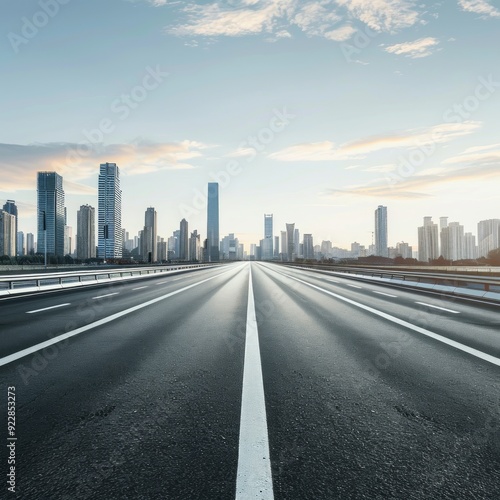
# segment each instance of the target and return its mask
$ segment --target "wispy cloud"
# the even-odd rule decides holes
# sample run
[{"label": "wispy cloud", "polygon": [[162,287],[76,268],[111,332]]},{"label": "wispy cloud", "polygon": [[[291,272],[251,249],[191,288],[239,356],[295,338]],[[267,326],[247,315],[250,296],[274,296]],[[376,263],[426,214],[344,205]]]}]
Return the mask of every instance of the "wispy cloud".
[{"label": "wispy cloud", "polygon": [[416,40],[412,42],[406,42],[386,47],[385,51],[393,54],[402,55],[412,58],[422,58],[431,55],[439,42],[436,38],[428,37]]},{"label": "wispy cloud", "polygon": [[419,14],[415,8],[415,4],[413,1],[401,0],[335,0],[338,5],[346,8],[352,17],[358,19],[374,30],[381,31],[391,32],[412,26],[419,20]]},{"label": "wispy cloud", "polygon": [[364,158],[367,154],[386,149],[413,149],[420,146],[433,143],[444,143],[465,135],[471,134],[479,128],[482,123],[474,121],[467,121],[460,123],[444,123],[424,129],[410,130],[402,133],[366,138],[336,146],[334,142],[328,141],[299,144],[276,152],[269,155],[272,159],[284,161],[329,161]]},{"label": "wispy cloud", "polygon": [[[444,161],[441,166],[426,169],[410,177],[398,179],[390,175],[370,181],[364,184],[351,185],[341,189],[328,189],[326,194],[335,195],[364,196],[389,199],[427,198],[432,196],[432,190],[446,184],[447,189],[452,183],[467,183],[479,181],[487,182],[500,178],[500,149],[488,153],[458,156]],[[456,164],[466,162],[466,166]],[[391,172],[388,168],[387,173]],[[379,170],[383,172],[383,168]]]},{"label": "wispy cloud", "polygon": [[458,3],[462,10],[473,13],[480,14],[486,17],[500,17],[500,11],[492,5],[488,1],[484,0],[459,0]]},{"label": "wispy cloud", "polygon": [[64,143],[51,143],[22,145],[16,144],[0,144],[0,169],[2,173],[1,191],[32,190],[36,187],[36,172],[45,170],[56,171],[64,177],[66,190],[76,194],[87,194],[95,190],[79,183],[97,174],[99,164],[105,162],[116,162],[125,175],[138,175],[168,169],[188,169],[195,168],[186,161],[202,156],[202,150],[211,146],[188,140],[177,143],[156,143],[140,140],[129,144],[92,145],[82,149],[82,144]]}]

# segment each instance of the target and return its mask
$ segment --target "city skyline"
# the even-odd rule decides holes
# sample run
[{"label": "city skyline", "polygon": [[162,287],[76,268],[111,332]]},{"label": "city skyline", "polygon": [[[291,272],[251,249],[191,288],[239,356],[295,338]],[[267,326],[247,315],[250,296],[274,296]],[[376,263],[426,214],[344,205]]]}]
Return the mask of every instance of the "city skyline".
[{"label": "city skyline", "polygon": [[[0,98],[4,119],[0,129],[0,201],[14,198],[21,210],[20,222],[25,232],[36,232],[36,187],[32,179],[38,170],[56,171],[65,178],[69,226],[76,227],[76,210],[85,203],[98,207],[96,165],[110,161],[120,165],[124,207],[122,217],[126,228],[142,228],[144,207],[154,206],[158,213],[158,232],[165,235],[185,217],[192,227],[205,228],[203,204],[207,182],[219,182],[221,195],[220,234],[237,233],[246,247],[262,238],[260,213],[273,213],[276,229],[292,219],[302,231],[346,248],[353,240],[368,245],[371,239],[373,206],[388,206],[392,213],[388,232],[417,247],[416,228],[426,214],[460,221],[466,232],[476,231],[476,222],[497,216],[500,146],[496,137],[500,118],[500,82],[494,49],[500,37],[500,9],[489,1],[469,2],[459,0],[426,6],[407,0],[368,2],[267,0],[219,2],[190,9],[180,2],[109,0],[105,5],[95,0],[60,4],[56,14],[48,16],[34,0],[11,5],[0,21],[4,39],[5,92]],[[28,25],[45,14],[48,23],[29,31]],[[94,25],[93,37],[84,37],[76,27]],[[116,46],[127,53],[125,60],[116,60]],[[142,27],[141,34],[131,35],[138,22]],[[25,79],[27,67],[37,78]],[[95,48],[100,57],[87,57]],[[113,63],[113,72],[101,71]]]},{"label": "city skyline", "polygon": [[[196,229],[189,238],[188,222],[184,217],[180,222],[180,230],[173,230],[173,236],[166,239],[157,233],[157,213],[153,206],[146,209],[143,228],[130,240],[130,231],[122,227],[121,218],[122,205],[119,167],[114,163],[106,163],[99,166],[99,215],[96,228],[94,215],[85,212],[96,210],[87,204],[81,206],[77,213],[77,236],[84,226],[83,243],[78,239],[75,243],[72,227],[67,225],[67,208],[65,204],[64,179],[56,172],[37,172],[38,212],[38,237],[41,241],[37,251],[42,254],[46,227],[48,253],[61,257],[68,254],[81,258],[122,258],[122,251],[130,252],[134,249],[138,258],[152,263],[172,258],[176,260],[205,260],[210,261],[228,259],[253,257],[259,260],[281,260],[368,257],[366,256],[417,258],[422,262],[429,262],[440,257],[450,261],[470,260],[487,257],[490,251],[500,248],[500,218],[477,221],[477,235],[466,231],[460,221],[448,222],[449,216],[440,216],[439,225],[432,221],[432,216],[424,216],[424,225],[417,228],[418,248],[413,252],[413,246],[401,240],[389,247],[387,207],[380,205],[376,208],[371,245],[365,246],[356,241],[350,243],[350,249],[340,247],[330,240],[318,240],[315,245],[313,233],[305,233],[300,242],[300,229],[295,227],[295,223],[286,223],[286,232],[281,231],[281,252],[280,248],[280,236],[273,233],[273,214],[264,214],[264,238],[259,240],[259,245],[251,244],[246,247],[233,233],[219,239],[219,183],[208,183],[206,200],[207,228],[207,251],[204,256],[201,235]],[[24,233],[15,231],[18,227],[18,209],[15,200],[7,200],[3,207],[2,247],[6,255],[24,255]],[[98,249],[92,245],[95,229],[100,238]],[[26,241],[34,239],[32,233],[27,233]],[[16,246],[23,250],[17,253]]]}]

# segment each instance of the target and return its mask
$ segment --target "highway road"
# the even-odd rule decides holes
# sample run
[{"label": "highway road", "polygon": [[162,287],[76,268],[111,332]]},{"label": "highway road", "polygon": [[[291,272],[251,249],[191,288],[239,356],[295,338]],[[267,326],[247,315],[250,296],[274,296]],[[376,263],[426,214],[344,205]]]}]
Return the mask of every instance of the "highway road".
[{"label": "highway road", "polygon": [[[500,499],[500,306],[439,296],[271,264],[240,262],[186,273],[0,299],[1,448],[0,465],[4,479],[0,497],[30,499],[354,499]],[[9,388],[15,388],[15,441],[8,441],[7,402]],[[15,493],[8,492],[8,459],[15,448]]]}]

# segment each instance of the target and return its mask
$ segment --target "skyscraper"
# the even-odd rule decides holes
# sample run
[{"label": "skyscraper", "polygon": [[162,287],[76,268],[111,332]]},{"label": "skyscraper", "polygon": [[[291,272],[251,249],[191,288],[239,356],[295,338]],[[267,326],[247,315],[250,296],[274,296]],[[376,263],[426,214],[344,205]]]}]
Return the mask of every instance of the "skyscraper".
[{"label": "skyscraper", "polygon": [[[64,201],[63,178],[55,172],[38,172],[37,179],[38,202],[37,233],[37,247],[39,253],[43,253],[52,254],[58,256],[64,256],[64,232],[65,222]],[[47,248],[45,248],[45,237],[46,235]]]},{"label": "skyscraper", "polygon": [[30,255],[34,254],[35,250],[34,237],[33,233],[27,233],[26,238],[26,255]]},{"label": "skyscraper", "polygon": [[271,260],[273,256],[273,214],[264,214],[264,239],[261,245],[262,256],[262,260]]},{"label": "skyscraper", "polygon": [[375,211],[375,255],[384,257],[388,257],[388,241],[387,218],[387,207],[383,206],[379,206]]},{"label": "skyscraper", "polygon": [[184,261],[189,260],[189,242],[188,223],[186,219],[182,219],[180,223],[180,231],[179,254],[179,260]]},{"label": "skyscraper", "polygon": [[303,237],[303,255],[304,259],[314,259],[314,247],[312,234],[304,234]]},{"label": "skyscraper", "polygon": [[438,225],[432,222],[432,217],[424,217],[424,225],[418,228],[418,253],[419,261],[426,262],[439,258],[439,247],[438,240],[439,236],[438,231]]},{"label": "skyscraper", "polygon": [[100,172],[98,184],[98,249],[100,258],[120,258],[122,255],[122,238],[121,215],[121,195],[119,169],[115,163],[105,163],[100,165]]},{"label": "skyscraper", "polygon": [[207,218],[207,262],[215,262],[219,261],[219,183],[212,182],[208,184],[208,195]]},{"label": "skyscraper", "polygon": [[158,262],[157,247],[157,213],[153,207],[149,207],[145,213],[145,223],[142,240],[142,249],[141,253],[144,260],[148,262]]},{"label": "skyscraper", "polygon": [[287,242],[287,232],[285,231],[281,231],[281,260],[287,260],[288,251]]},{"label": "skyscraper", "polygon": [[[3,210],[9,214],[14,216],[15,218],[15,230],[17,236],[18,230],[18,209],[16,205],[14,200],[7,200],[3,207]],[[21,250],[18,249],[17,240],[15,243],[15,254],[13,255],[21,255],[20,251],[22,252],[22,248]]]},{"label": "skyscraper", "polygon": [[24,234],[22,231],[18,231],[20,232],[17,232],[16,249],[16,255],[20,256],[25,254],[24,239]]},{"label": "skyscraper", "polygon": [[294,247],[294,252],[295,256],[294,258],[303,256],[303,252],[301,251],[300,236],[300,232],[298,228],[295,228],[294,231],[293,241]]},{"label": "skyscraper", "polygon": [[89,205],[82,205],[77,212],[77,258],[83,260],[94,258],[96,257],[95,236],[95,208]]},{"label": "skyscraper", "polygon": [[294,235],[295,223],[286,223],[287,245],[287,260],[291,262],[294,258],[295,253],[294,244]]}]

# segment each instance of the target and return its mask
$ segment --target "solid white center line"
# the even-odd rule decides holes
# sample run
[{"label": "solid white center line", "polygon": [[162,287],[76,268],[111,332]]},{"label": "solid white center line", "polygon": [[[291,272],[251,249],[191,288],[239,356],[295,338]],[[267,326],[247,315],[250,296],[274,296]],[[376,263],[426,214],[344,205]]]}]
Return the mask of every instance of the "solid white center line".
[{"label": "solid white center line", "polygon": [[58,308],[70,305],[70,303],[63,303],[65,304],[61,304],[40,309],[31,311],[27,311],[27,314],[31,314],[49,310]]},{"label": "solid white center line", "polygon": [[305,281],[284,273],[278,273],[291,279],[336,298],[394,323],[429,337],[486,361],[500,367],[500,358],[496,357],[473,348],[438,334],[426,329],[405,321],[383,312],[322,288]]},{"label": "solid white center line", "polygon": [[133,288],[132,291],[139,290],[147,288],[147,286],[143,286],[141,287]]},{"label": "solid white center line", "polygon": [[270,458],[264,390],[261,363],[258,333],[253,288],[251,267],[250,265],[246,333],[244,365],[238,460],[236,492],[236,500],[246,500],[250,499],[269,500],[274,499]]},{"label": "solid white center line", "polygon": [[0,359],[0,366],[3,366],[57,343],[95,328],[111,322],[117,319],[154,304],[207,282],[212,280],[229,272],[238,271],[244,266],[240,267],[223,272],[175,291],[132,307],[123,311],[111,315],[102,319],[53,338],[22,350],[6,356]]},{"label": "solid white center line", "polygon": [[353,288],[362,289],[362,287],[360,286],[349,284],[346,285]]},{"label": "solid white center line", "polygon": [[103,298],[114,295],[119,294],[119,292],[113,292],[115,293],[110,293],[108,294],[95,297],[91,298],[94,300],[98,299]]},{"label": "solid white center line", "polygon": [[390,294],[382,292],[376,291],[373,290],[373,294],[374,293],[385,296],[394,298],[398,298],[396,297],[398,296]]},{"label": "solid white center line", "polygon": [[414,302],[417,304],[422,305],[436,309],[456,314],[460,314],[460,312],[437,306],[425,303],[419,302]]}]

